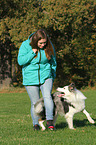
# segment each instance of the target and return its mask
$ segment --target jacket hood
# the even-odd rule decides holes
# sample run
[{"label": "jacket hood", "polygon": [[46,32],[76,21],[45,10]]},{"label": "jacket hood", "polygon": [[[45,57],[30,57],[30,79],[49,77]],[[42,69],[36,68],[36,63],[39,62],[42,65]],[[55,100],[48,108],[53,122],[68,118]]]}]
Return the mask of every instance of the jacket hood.
[{"label": "jacket hood", "polygon": [[30,34],[28,38],[29,40],[35,32],[31,34]]}]

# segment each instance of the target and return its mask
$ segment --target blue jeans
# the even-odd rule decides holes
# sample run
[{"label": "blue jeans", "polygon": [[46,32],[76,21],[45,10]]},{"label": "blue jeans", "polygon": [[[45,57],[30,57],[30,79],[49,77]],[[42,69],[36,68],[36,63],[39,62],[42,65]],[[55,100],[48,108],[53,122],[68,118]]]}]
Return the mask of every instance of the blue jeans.
[{"label": "blue jeans", "polygon": [[53,84],[53,83],[52,79],[47,79],[44,84],[32,86],[25,86],[26,89],[31,101],[31,114],[33,122],[33,126],[36,124],[38,124],[38,120],[39,118],[35,115],[34,110],[34,105],[38,100],[40,97],[40,90],[41,90],[43,98],[44,98],[44,102],[46,113],[46,120],[53,120],[53,108],[54,106],[53,101],[51,95]]}]

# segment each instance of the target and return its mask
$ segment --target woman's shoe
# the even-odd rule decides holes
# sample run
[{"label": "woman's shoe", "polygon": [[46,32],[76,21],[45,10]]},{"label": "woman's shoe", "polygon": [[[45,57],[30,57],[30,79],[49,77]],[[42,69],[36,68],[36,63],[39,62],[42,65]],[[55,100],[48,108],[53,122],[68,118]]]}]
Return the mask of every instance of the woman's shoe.
[{"label": "woman's shoe", "polygon": [[34,125],[33,129],[36,130],[40,130],[40,126],[37,124],[35,125]]},{"label": "woman's shoe", "polygon": [[47,120],[47,122],[46,127],[51,130],[54,130],[55,128],[53,124],[53,120]]}]

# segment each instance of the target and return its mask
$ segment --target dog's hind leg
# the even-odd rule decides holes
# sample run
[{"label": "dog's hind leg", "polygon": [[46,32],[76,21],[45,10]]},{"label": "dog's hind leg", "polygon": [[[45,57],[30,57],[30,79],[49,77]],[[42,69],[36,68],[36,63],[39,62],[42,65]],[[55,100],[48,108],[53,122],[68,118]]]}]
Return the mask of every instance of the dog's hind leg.
[{"label": "dog's hind leg", "polygon": [[53,124],[55,127],[55,125],[58,115],[57,110],[53,118]]},{"label": "dog's hind leg", "polygon": [[86,116],[89,122],[93,124],[96,122],[91,118],[91,117],[89,113],[84,109],[83,112]]},{"label": "dog's hind leg", "polygon": [[44,125],[43,124],[44,120],[39,120],[39,124],[42,129],[40,130],[44,131],[46,129]]}]

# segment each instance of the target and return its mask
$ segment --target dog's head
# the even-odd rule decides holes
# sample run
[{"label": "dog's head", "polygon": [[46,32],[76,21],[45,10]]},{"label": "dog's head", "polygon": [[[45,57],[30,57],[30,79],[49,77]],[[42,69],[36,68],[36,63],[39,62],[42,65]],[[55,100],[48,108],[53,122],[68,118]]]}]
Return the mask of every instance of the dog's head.
[{"label": "dog's head", "polygon": [[65,86],[62,88],[58,87],[57,90],[59,92],[60,92],[62,93],[58,96],[61,97],[68,96],[74,91],[75,85],[74,83],[69,84],[71,85]]}]

